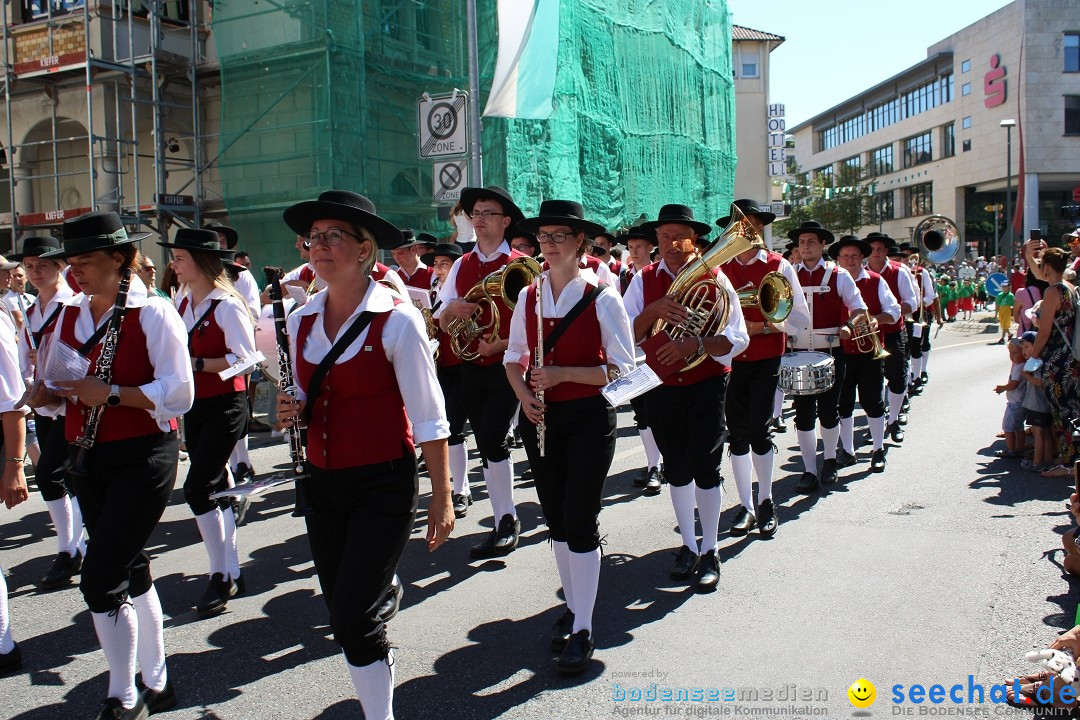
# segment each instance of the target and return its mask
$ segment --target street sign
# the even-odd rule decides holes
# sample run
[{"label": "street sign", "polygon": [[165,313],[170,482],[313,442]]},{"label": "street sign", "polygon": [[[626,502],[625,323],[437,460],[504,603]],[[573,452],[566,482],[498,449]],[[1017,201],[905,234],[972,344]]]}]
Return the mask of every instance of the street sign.
[{"label": "street sign", "polygon": [[986,294],[992,297],[995,297],[1000,293],[1002,284],[1007,281],[1007,277],[1005,274],[998,272],[994,272],[989,275],[985,282]]},{"label": "street sign", "polygon": [[444,205],[451,206],[459,201],[462,189],[468,185],[468,158],[434,163],[432,175],[433,183],[433,200],[436,205]]},{"label": "street sign", "polygon": [[976,272],[974,268],[969,266],[965,267],[961,267],[958,271],[958,276],[962,279],[974,279]]},{"label": "street sign", "polygon": [[468,150],[467,115],[467,92],[454,92],[456,93],[439,96],[426,95],[418,101],[419,154],[420,158],[457,156],[465,154]]}]

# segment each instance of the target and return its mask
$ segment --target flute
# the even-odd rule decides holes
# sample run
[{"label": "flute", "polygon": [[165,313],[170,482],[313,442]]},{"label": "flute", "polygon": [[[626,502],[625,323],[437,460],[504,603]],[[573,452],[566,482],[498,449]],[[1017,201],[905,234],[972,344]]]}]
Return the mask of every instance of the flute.
[{"label": "flute", "polygon": [[[537,341],[533,359],[533,370],[542,370],[544,365],[544,338],[543,317],[543,286],[544,276],[540,274],[537,279],[536,297]],[[545,446],[546,424],[543,414],[536,424],[538,451],[540,457],[545,457]],[[538,389],[535,396],[538,403],[544,405],[544,389]]]}]

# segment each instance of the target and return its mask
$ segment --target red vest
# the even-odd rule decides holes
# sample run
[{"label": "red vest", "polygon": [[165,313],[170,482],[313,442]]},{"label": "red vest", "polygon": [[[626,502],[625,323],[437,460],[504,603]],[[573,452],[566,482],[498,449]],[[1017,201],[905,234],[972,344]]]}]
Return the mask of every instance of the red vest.
[{"label": "red vest", "polygon": [[[368,327],[366,338],[359,352],[348,361],[332,366],[323,381],[318,397],[308,397],[308,403],[314,403],[307,432],[308,458],[314,466],[324,470],[335,470],[369,465],[398,459],[402,456],[403,446],[413,450],[412,432],[392,364],[387,360],[382,342],[382,331],[391,312],[377,313]],[[307,388],[317,366],[304,358],[303,349],[316,317],[308,314],[301,319],[296,338],[297,356],[297,379],[303,388]]]},{"label": "red vest", "polygon": [[[834,264],[830,264],[833,268],[828,285],[830,291],[822,293],[813,293],[811,300],[808,294],[808,303],[812,304],[812,318],[811,327],[817,329],[825,329],[838,328],[848,321],[843,300],[838,291],[837,282],[837,274],[840,268]],[[801,266],[797,273],[801,285],[806,291],[811,287],[821,285],[826,271],[826,266],[823,262],[815,271],[811,272]]]},{"label": "red vest", "polygon": [[[664,385],[675,386],[691,385],[730,371],[729,367],[720,364],[709,356],[694,368],[683,372],[677,372],[670,375],[664,380]],[[647,306],[665,296],[674,280],[667,272],[659,271],[659,261],[646,267],[642,271],[643,306]]]},{"label": "red vest", "polygon": [[632,266],[624,266],[619,276],[620,294],[625,295],[636,271]]},{"label": "red vest", "polygon": [[377,281],[383,280],[386,276],[390,269],[390,268],[380,262],[376,262],[372,269],[370,277],[374,280]]},{"label": "red vest", "polygon": [[70,289],[75,293],[78,294],[82,292],[80,287],[78,283],[71,272],[69,270],[65,275],[65,280]]},{"label": "red vest", "polygon": [[[588,367],[607,366],[595,300],[581,312],[565,330],[552,349],[544,358],[544,366],[577,367]],[[565,401],[600,395],[600,386],[565,382],[545,391],[545,403]],[[535,354],[537,343],[536,288],[533,284],[526,310],[526,334],[530,349]],[[559,323],[562,318],[551,318],[544,316],[545,338]],[[588,283],[585,294],[597,286]]]},{"label": "red vest", "polygon": [[404,269],[399,269],[397,272],[403,283],[407,286],[426,290],[430,289],[434,270],[430,267],[418,268],[411,277],[406,275]]},{"label": "red vest", "polygon": [[[755,288],[759,288],[763,279],[768,272],[779,271],[783,257],[779,254],[769,251],[764,262],[757,261],[744,265],[736,259],[732,259],[723,265],[723,270],[737,292],[749,285]],[[786,336],[784,332],[772,332],[768,334],[759,333],[751,336],[749,345],[745,351],[734,359],[738,361],[753,361],[782,356],[785,350]],[[763,322],[765,318],[756,305],[742,308],[745,321]]]},{"label": "red vest", "polygon": [[304,283],[309,285],[316,279],[316,274],[310,263],[304,265],[299,274],[299,279]]},{"label": "red vest", "polygon": [[[147,350],[147,339],[141,327],[140,308],[128,308],[123,320],[112,368],[112,384],[123,386],[140,386],[154,381],[154,369],[150,362]],[[162,433],[156,421],[147,410],[124,406],[103,408],[95,442],[108,442]],[[68,442],[74,442],[83,430],[87,408],[83,403],[67,399],[66,404],[65,435]],[[61,313],[60,328],[60,339],[77,351],[84,344],[76,339],[75,327],[80,308],[76,306],[69,306]],[[88,357],[91,363],[87,376],[96,374],[96,362],[102,346],[100,342],[91,351]],[[176,430],[176,420],[170,420],[170,428]]]},{"label": "red vest", "polygon": [[[879,284],[884,281],[882,276],[870,270],[866,270],[867,277],[856,281],[856,285],[861,293],[870,316],[873,317],[882,313],[882,307],[879,295]],[[850,354],[859,354],[859,351],[851,340],[841,340],[841,344],[845,353]],[[877,333],[879,341],[884,347],[884,336],[880,324]],[[869,339],[863,341],[863,348],[867,352],[866,348],[870,347]]]},{"label": "red vest", "polygon": [[[884,335],[895,333],[901,331],[905,326],[904,318],[902,309],[903,303],[899,287],[899,277],[902,271],[898,262],[887,260],[879,276],[885,280],[893,295],[901,305],[901,315],[897,322],[879,326],[880,331]],[[868,267],[867,272],[872,272]]]},{"label": "red vest", "polygon": [[[212,300],[212,309],[203,321],[201,327],[192,329],[188,334],[188,348],[192,357],[201,358],[220,358],[232,351],[226,345],[224,330],[216,323],[215,310],[221,300]],[[230,393],[246,391],[246,384],[244,375],[235,376],[227,381],[222,381],[216,372],[194,371],[195,399],[218,396]],[[189,297],[184,297],[178,309],[182,318],[188,307]],[[198,320],[202,315],[197,315],[194,319]]]},{"label": "red vest", "polygon": [[613,259],[609,261],[608,266],[614,276],[618,277],[624,267],[621,261],[615,260]]},{"label": "red vest", "polygon": [[[464,298],[471,288],[488,275],[501,269],[513,259],[526,256],[522,253],[512,250],[509,256],[500,255],[488,262],[481,262],[477,254],[471,250],[461,258],[457,273],[455,289],[459,297]],[[512,311],[504,302],[501,297],[496,297],[495,303],[499,313],[500,321],[499,338],[508,339]],[[479,357],[471,362],[477,365],[484,366],[502,363],[503,352],[487,357]],[[490,311],[484,309],[478,322],[481,326],[490,322]]]},{"label": "red vest", "polygon": [[42,340],[47,336],[52,334],[55,328],[62,311],[50,320],[50,316],[45,314],[45,308],[41,306],[43,326],[36,331],[31,331],[30,326],[29,315],[38,301],[36,299],[35,302],[27,311],[27,317],[22,328],[28,347],[31,334],[33,337],[35,347],[40,347]]}]

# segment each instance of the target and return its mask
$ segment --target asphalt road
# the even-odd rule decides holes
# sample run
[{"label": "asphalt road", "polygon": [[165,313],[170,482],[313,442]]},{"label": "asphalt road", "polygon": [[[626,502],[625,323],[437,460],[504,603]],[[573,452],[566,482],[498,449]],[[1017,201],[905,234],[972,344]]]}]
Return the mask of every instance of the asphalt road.
[{"label": "asphalt road", "polygon": [[[482,484],[473,491],[478,500],[446,546],[431,555],[424,549],[422,512],[399,572],[406,583],[404,607],[389,629],[397,650],[395,707],[398,718],[594,718],[641,713],[684,716],[788,708],[787,717],[851,716],[847,687],[863,676],[877,686],[876,716],[894,715],[889,689],[894,685],[966,683],[969,675],[986,686],[1034,669],[1022,660],[1026,650],[1045,647],[1074,618],[1076,587],[1062,577],[1059,534],[1067,525],[1068,479],[1047,480],[993,456],[1005,401],[990,390],[1008,377],[1007,353],[976,327],[946,327],[937,338],[926,393],[914,399],[905,443],[889,449],[887,473],[868,473],[868,447],[835,487],[808,497],[792,493],[799,469],[794,426],[778,437],[776,496],[781,525],[775,539],[721,537],[722,577],[717,592],[701,596],[668,579],[667,571],[679,542],[667,491],[657,498],[641,497],[631,481],[645,459],[627,411],[619,413],[620,438],[600,520],[606,539],[595,625],[596,660],[590,672],[570,680],[556,675],[546,636],[560,608],[556,573],[531,482],[518,481],[516,497],[524,530],[521,548],[503,561],[470,562],[467,549],[491,526]],[[360,717],[343,660],[332,643],[301,520],[291,517],[291,490],[277,491],[257,502],[239,536],[248,594],[232,601],[224,616],[199,621],[191,608],[204,588],[207,559],[179,486],[187,465],[181,462],[177,491],[151,542],[156,580],[164,608],[170,671],[181,706],[160,718],[289,719]],[[8,579],[15,634],[25,656],[25,670],[0,681],[0,717],[21,719],[94,718],[106,691],[105,663],[77,588],[39,594],[33,583],[47,568],[56,549],[44,504],[34,493],[30,501],[2,515],[0,554]],[[654,683],[671,688],[733,688],[743,701],[654,703],[615,699]],[[285,465],[285,446],[258,434],[253,459],[260,474]],[[726,533],[737,499],[730,479],[721,530]],[[525,454],[514,451],[520,472]]]}]

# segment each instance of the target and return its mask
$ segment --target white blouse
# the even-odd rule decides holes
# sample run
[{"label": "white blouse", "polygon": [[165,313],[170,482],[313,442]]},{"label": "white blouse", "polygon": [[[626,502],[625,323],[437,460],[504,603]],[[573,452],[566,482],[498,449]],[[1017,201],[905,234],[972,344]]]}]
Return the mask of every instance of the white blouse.
[{"label": "white blouse", "polygon": [[247,358],[255,353],[254,329],[246,304],[231,294],[215,286],[196,307],[191,301],[190,294],[182,317],[187,333],[191,332],[195,324],[208,311],[211,301],[220,300],[214,311],[215,322],[223,331],[228,352],[240,358]]},{"label": "white blouse", "polygon": [[[19,365],[19,356],[16,338],[16,329],[6,313],[0,313],[0,413],[13,411],[17,402],[23,397],[26,387]],[[28,407],[24,406],[18,411],[25,414],[30,411]]]}]

